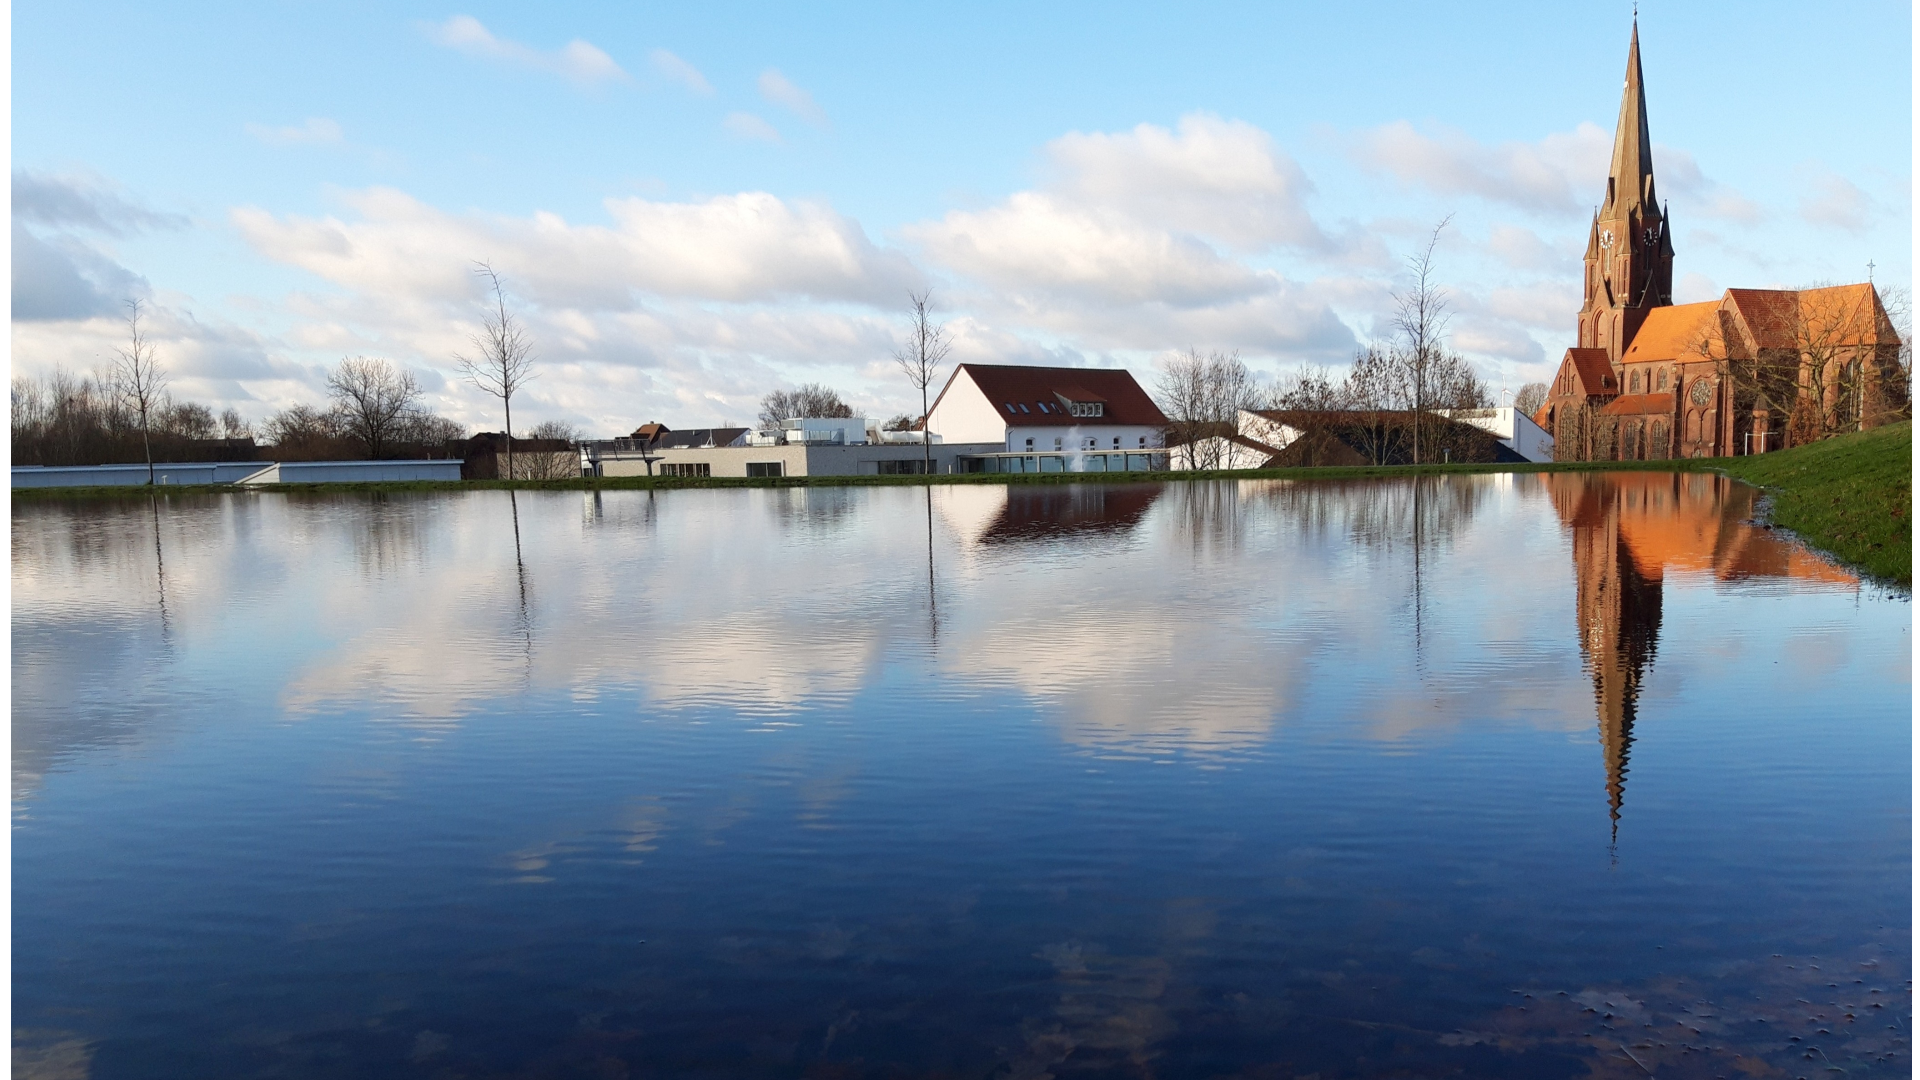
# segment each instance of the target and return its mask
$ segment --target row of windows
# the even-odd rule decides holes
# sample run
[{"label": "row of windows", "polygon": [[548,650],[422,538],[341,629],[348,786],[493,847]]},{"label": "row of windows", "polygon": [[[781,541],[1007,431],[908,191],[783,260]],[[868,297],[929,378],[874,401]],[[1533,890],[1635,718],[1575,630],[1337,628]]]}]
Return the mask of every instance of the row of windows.
[{"label": "row of windows", "polygon": [[783,462],[775,461],[771,462],[747,462],[746,467],[746,475],[751,478],[775,478],[784,476]]},{"label": "row of windows", "polygon": [[[1078,417],[1101,417],[1105,414],[1103,403],[1081,402],[1073,402],[1067,411],[1070,415]],[[1064,411],[1058,405],[1045,402],[1035,402],[1035,407],[1041,414],[1058,415]],[[1004,403],[1004,407],[1010,415],[1031,414],[1026,403]]]},{"label": "row of windows", "polygon": [[663,463],[660,467],[660,475],[671,477],[709,477],[711,473],[710,463]]},{"label": "row of windows", "polygon": [[[1084,438],[1076,449],[1083,450],[1100,450],[1098,437],[1089,436]],[[1063,436],[1055,436],[1053,440],[1053,449],[1058,452],[1065,449]],[[1122,439],[1119,435],[1111,438],[1111,450],[1122,450]],[[1035,450],[1035,439],[1029,436],[1025,441],[1024,449],[1030,452]],[[1147,437],[1141,434],[1138,438],[1138,448],[1147,448]]]},{"label": "row of windows", "polygon": [[1669,372],[1663,368],[1654,373],[1648,373],[1643,383],[1642,372],[1638,370],[1632,371],[1629,376],[1629,393],[1656,392],[1666,391],[1669,384]]}]

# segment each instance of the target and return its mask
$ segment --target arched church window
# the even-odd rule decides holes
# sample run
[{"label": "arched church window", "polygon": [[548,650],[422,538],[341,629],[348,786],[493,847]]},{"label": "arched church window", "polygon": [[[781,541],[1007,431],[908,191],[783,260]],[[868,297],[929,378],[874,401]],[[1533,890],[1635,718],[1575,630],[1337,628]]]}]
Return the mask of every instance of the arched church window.
[{"label": "arched church window", "polygon": [[1641,392],[1641,375],[1639,371],[1635,369],[1630,376],[1630,393],[1637,394]]},{"label": "arched church window", "polygon": [[1662,391],[1666,390],[1668,385],[1668,375],[1667,370],[1663,369],[1658,372],[1658,389]]}]

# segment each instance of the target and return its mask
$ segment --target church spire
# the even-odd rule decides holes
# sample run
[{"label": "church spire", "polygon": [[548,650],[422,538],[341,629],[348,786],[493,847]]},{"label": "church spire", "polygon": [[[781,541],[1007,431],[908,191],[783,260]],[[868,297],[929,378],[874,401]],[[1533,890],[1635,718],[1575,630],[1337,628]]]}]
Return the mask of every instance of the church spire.
[{"label": "church spire", "polygon": [[1608,185],[1608,210],[1623,211],[1639,205],[1652,207],[1657,205],[1654,193],[1652,157],[1640,57],[1636,19],[1633,27],[1622,100],[1617,126]]}]

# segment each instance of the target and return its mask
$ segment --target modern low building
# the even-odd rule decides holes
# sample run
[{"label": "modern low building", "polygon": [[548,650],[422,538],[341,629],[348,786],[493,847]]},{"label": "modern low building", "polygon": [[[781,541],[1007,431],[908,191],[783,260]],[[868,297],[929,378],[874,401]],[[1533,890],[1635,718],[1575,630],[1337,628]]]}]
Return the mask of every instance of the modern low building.
[{"label": "modern low building", "polygon": [[[151,481],[157,486],[192,485],[233,485],[249,487],[277,484],[346,483],[461,480],[461,459],[435,459],[342,461],[154,463]],[[149,467],[144,463],[89,466],[16,466],[10,471],[13,488],[40,488],[96,486],[143,486],[149,483]]]},{"label": "modern low building", "polygon": [[[921,474],[926,471],[929,455],[919,432],[882,432],[864,418],[795,418],[773,427],[699,429],[675,432],[658,424],[645,425],[628,438],[581,443],[581,472],[590,476],[770,477]],[[935,473],[956,473],[961,456],[999,448],[948,444],[935,437],[931,449],[931,465]]]},{"label": "modern low building", "polygon": [[1482,409],[1440,410],[1441,415],[1482,429],[1494,435],[1499,442],[1529,462],[1542,463],[1554,461],[1554,437],[1528,415],[1511,406]]},{"label": "modern low building", "polygon": [[926,426],[936,444],[986,447],[963,455],[958,472],[1056,472],[1145,471],[1165,468],[1164,433],[1168,419],[1126,370],[978,364],[959,364],[929,411]]}]

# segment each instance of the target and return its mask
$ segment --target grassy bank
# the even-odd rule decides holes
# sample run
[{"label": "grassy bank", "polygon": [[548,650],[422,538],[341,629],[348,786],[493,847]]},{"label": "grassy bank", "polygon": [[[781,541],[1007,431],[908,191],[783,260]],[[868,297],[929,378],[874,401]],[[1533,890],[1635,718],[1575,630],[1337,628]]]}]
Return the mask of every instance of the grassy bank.
[{"label": "grassy bank", "polygon": [[1812,545],[1877,578],[1911,588],[1911,504],[1912,500],[1911,421],[1775,453],[1713,462],[1716,469],[1768,490],[1772,504],[1771,523],[1793,531]]},{"label": "grassy bank", "polygon": [[[1911,422],[1752,458],[1641,462],[1332,467],[1177,474],[1179,480],[1270,478],[1300,480],[1335,480],[1486,473],[1645,470],[1720,471],[1770,491],[1773,523],[1791,530],[1816,547],[1880,579],[1911,588]],[[569,491],[671,490],[697,488],[762,488],[978,484],[1039,485],[1168,481],[1176,475],[1164,473],[1076,473],[908,476],[841,476],[754,478],[625,477],[547,481],[425,481],[334,484],[287,484],[241,489],[226,485],[169,486],[160,490],[168,496],[241,492],[326,495],[484,490]],[[14,501],[146,498],[151,489],[143,487],[14,489]]]}]

